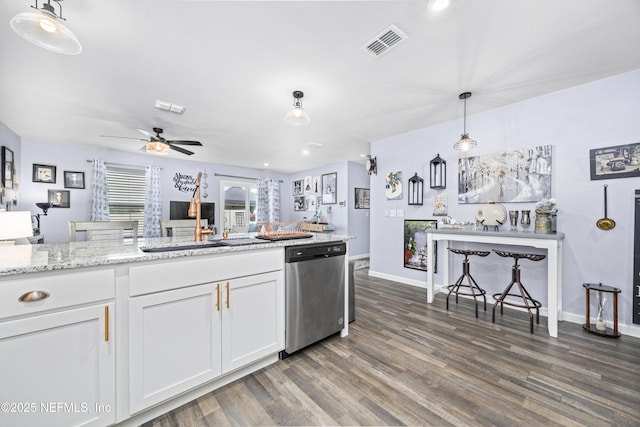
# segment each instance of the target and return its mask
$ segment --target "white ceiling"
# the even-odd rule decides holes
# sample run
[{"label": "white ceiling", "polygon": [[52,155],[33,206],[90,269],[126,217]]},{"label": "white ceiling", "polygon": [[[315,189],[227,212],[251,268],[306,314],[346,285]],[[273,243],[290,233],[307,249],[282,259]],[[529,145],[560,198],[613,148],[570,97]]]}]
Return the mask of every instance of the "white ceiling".
[{"label": "white ceiling", "polygon": [[[361,162],[373,141],[454,119],[462,120],[463,103],[457,96],[466,90],[474,93],[467,103],[468,115],[602,78],[640,68],[640,0],[451,0],[451,7],[436,15],[428,9],[426,0],[368,1],[280,1],[96,0],[64,0],[66,24],[82,42],[83,53],[73,56],[57,54],[31,44],[12,31],[8,21],[17,13],[28,11],[35,0],[5,0],[0,3],[0,120],[23,138],[103,146],[136,153],[143,141],[103,137],[99,135],[143,137],[135,128],[163,127],[167,139],[198,139],[204,144],[190,157],[173,152],[172,157],[262,169],[267,161],[271,170],[288,173],[348,160]],[[360,48],[392,23],[409,37],[382,57],[374,58]],[[304,90],[303,106],[312,119],[308,127],[291,127],[282,119],[292,105],[292,90]],[[187,106],[182,116],[153,108],[158,99]],[[305,157],[300,151],[311,143],[324,144]],[[451,145],[460,136],[452,134]]]}]

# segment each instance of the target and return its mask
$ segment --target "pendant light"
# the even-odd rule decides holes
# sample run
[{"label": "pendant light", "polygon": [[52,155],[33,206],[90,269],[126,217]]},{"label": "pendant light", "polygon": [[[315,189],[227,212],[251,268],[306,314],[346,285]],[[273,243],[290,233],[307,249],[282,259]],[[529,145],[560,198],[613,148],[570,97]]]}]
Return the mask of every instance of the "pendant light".
[{"label": "pendant light", "polygon": [[[41,8],[38,8],[38,1],[36,0],[34,6],[30,6],[39,12],[26,12],[20,13],[13,17],[10,22],[11,28],[18,34],[30,42],[57,53],[73,55],[81,53],[82,48],[76,36],[61,21],[65,20],[62,16],[62,11],[61,0],[47,0],[43,3]],[[56,14],[52,2],[58,6],[59,14]]]},{"label": "pendant light", "polygon": [[466,130],[466,100],[472,96],[471,92],[465,92],[459,95],[459,99],[464,100],[464,122],[463,133],[460,140],[454,144],[454,149],[459,150],[466,151],[477,146],[477,142],[470,138]]},{"label": "pendant light", "polygon": [[301,91],[296,90],[293,93],[294,102],[293,103],[294,108],[285,115],[285,122],[294,126],[302,126],[310,124],[310,119],[307,113],[303,111],[301,100],[305,94]]}]

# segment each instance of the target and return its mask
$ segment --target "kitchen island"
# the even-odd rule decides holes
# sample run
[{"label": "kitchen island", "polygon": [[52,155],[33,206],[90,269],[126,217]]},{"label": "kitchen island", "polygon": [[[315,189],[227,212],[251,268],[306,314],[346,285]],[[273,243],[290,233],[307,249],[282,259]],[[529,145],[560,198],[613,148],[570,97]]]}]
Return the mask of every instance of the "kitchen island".
[{"label": "kitchen island", "polygon": [[[136,245],[90,242],[0,247],[0,349],[4,359],[0,372],[4,384],[0,392],[0,401],[9,403],[0,414],[0,425],[138,425],[247,374],[277,361],[279,352],[284,349],[284,247],[311,243],[349,240],[347,236],[316,234],[311,238],[285,241],[246,241],[209,247],[183,239],[145,239],[139,246],[163,251],[144,252]],[[348,334],[348,321],[340,335]],[[345,307],[348,307],[348,292],[345,292]]]}]

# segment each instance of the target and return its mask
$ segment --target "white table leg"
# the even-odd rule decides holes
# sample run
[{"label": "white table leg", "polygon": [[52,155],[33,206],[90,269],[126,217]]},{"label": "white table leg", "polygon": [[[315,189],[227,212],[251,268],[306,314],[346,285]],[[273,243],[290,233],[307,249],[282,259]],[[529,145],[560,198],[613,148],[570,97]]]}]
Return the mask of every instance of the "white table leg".
[{"label": "white table leg", "polygon": [[548,331],[550,336],[554,337],[558,337],[558,257],[558,249],[555,241],[553,244],[549,245],[547,252],[548,282]]},{"label": "white table leg", "polygon": [[432,303],[434,299],[434,272],[432,266],[432,261],[434,258],[434,241],[432,233],[427,233],[427,266],[427,302]]}]

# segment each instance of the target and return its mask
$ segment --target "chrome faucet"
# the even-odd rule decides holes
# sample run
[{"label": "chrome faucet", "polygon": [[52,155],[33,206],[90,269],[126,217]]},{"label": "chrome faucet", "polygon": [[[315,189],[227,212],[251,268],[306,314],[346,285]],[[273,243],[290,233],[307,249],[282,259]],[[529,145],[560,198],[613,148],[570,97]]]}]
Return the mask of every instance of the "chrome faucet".
[{"label": "chrome faucet", "polygon": [[202,242],[202,236],[211,234],[215,233],[215,225],[212,225],[212,229],[202,229],[201,224],[201,198],[200,185],[202,174],[202,172],[198,172],[196,183],[196,188],[190,202],[188,213],[188,216],[191,218],[196,217],[196,223],[194,233],[194,241],[198,242]]}]

